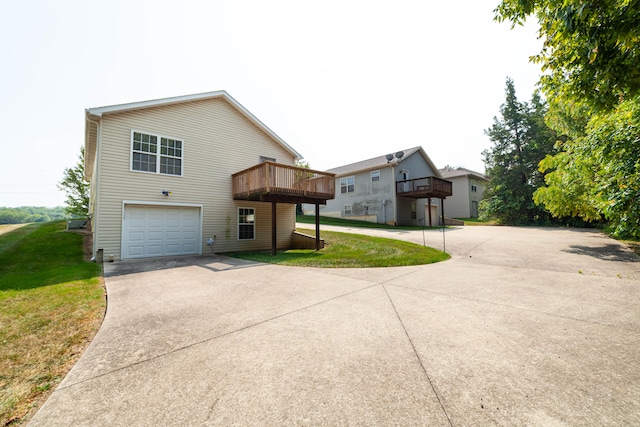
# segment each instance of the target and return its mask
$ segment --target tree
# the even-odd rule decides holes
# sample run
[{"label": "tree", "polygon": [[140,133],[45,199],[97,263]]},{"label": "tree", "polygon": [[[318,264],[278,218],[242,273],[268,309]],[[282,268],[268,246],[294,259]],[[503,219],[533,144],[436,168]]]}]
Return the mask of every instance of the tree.
[{"label": "tree", "polygon": [[604,218],[609,221],[614,235],[640,238],[640,215],[637,201],[640,197],[639,157],[640,99],[640,0],[603,0],[599,1],[569,0],[503,0],[495,11],[497,21],[510,20],[512,25],[521,24],[528,16],[535,15],[541,25],[539,35],[544,41],[543,50],[531,59],[542,64],[543,70],[547,72],[541,79],[542,87],[550,105],[546,120],[553,129],[566,136],[557,146],[559,153],[548,155],[540,165],[541,171],[546,172],[545,178],[547,186],[535,192],[535,202],[543,204],[556,216],[571,215],[590,221]]},{"label": "tree", "polygon": [[73,217],[87,217],[89,210],[89,194],[90,184],[84,180],[84,147],[81,147],[78,163],[72,168],[65,168],[64,173],[63,180],[58,184],[58,188],[66,193],[66,212]]},{"label": "tree", "polygon": [[622,100],[640,93],[640,0],[603,0],[599,1],[571,0],[503,0],[495,10],[497,21],[511,21],[512,26],[523,23],[528,16],[535,15],[540,25],[539,36],[544,42],[542,51],[531,59],[535,62],[540,63],[545,74],[541,80],[547,99],[560,97],[588,103],[597,109],[611,109]]},{"label": "tree", "polygon": [[[310,169],[310,165],[308,161],[302,160],[296,160],[295,164],[293,164],[297,167],[306,169]],[[304,215],[303,206],[301,203],[297,203],[296,206],[296,215]],[[300,179],[301,178],[306,174],[299,174]]]},{"label": "tree", "polygon": [[500,108],[500,118],[495,117],[493,125],[485,131],[493,144],[492,148],[483,152],[487,175],[490,179],[485,198],[480,205],[481,217],[491,218],[503,223],[516,224],[547,223],[551,216],[541,207],[536,205],[533,200],[533,192],[544,184],[543,174],[538,170],[538,164],[548,153],[553,152],[556,134],[543,123],[546,106],[538,93],[534,93],[530,103],[522,103],[517,100],[514,83],[511,79],[507,78],[505,91],[506,97],[505,103]]},{"label": "tree", "polygon": [[540,166],[541,170],[548,172],[545,178],[548,187],[538,189],[534,195],[535,202],[543,204],[555,215],[577,216],[589,221],[604,218],[609,221],[613,236],[640,239],[640,157],[640,96],[621,103],[613,112],[592,115],[583,132],[564,144],[562,152],[544,159]]}]

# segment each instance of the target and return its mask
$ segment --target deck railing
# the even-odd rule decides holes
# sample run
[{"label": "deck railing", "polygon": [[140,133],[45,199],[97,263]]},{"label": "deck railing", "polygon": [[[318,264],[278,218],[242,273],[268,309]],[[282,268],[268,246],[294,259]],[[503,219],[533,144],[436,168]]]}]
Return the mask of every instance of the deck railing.
[{"label": "deck railing", "polygon": [[335,174],[271,162],[264,162],[232,175],[232,190],[234,199],[256,199],[265,195],[324,200],[324,201],[335,198]]},{"label": "deck railing", "polygon": [[422,198],[429,197],[440,198],[444,198],[452,195],[452,182],[435,177],[424,177],[415,179],[400,181],[396,181],[396,194],[401,197]]}]

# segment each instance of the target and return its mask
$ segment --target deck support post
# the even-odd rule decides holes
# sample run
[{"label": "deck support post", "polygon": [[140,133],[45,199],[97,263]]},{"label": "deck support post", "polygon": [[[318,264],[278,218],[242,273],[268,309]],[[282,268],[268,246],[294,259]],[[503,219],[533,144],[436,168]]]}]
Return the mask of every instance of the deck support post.
[{"label": "deck support post", "polygon": [[277,209],[276,208],[276,202],[272,202],[272,248],[271,255],[275,257],[277,250],[277,231],[276,226],[277,222],[276,213]]},{"label": "deck support post", "polygon": [[320,250],[320,217],[319,213],[320,211],[319,204],[315,203],[315,229],[316,233],[315,238],[315,244],[316,250]]}]

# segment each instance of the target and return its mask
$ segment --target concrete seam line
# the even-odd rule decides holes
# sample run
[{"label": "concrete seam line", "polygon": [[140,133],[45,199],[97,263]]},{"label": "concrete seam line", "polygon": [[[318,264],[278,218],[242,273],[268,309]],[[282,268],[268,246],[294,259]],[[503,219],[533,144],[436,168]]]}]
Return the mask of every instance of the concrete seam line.
[{"label": "concrete seam line", "polygon": [[319,305],[367,290],[382,284],[376,283],[357,290],[335,296],[325,300],[306,306],[248,325],[242,327],[238,329],[205,339],[153,356],[110,371],[99,374],[65,386],[56,388],[55,392],[73,387],[98,378],[155,360],[165,356],[185,350],[192,347],[237,333],[269,322]]},{"label": "concrete seam line", "polygon": [[505,304],[479,298],[470,298],[453,294],[432,291],[430,290],[420,289],[407,286],[392,284],[388,285],[404,289],[433,294],[438,295],[447,296],[453,299],[456,299],[483,303],[514,309],[531,312],[573,321],[613,328],[617,330],[625,330],[631,332],[636,332],[634,330],[615,325],[592,321],[551,313],[544,311],[532,309],[524,307]]},{"label": "concrete seam line", "polygon": [[434,385],[419,354],[397,310],[397,309],[384,284],[382,284],[382,288],[383,288],[392,307],[404,332],[423,371],[433,391],[450,426],[453,426],[453,424]]}]

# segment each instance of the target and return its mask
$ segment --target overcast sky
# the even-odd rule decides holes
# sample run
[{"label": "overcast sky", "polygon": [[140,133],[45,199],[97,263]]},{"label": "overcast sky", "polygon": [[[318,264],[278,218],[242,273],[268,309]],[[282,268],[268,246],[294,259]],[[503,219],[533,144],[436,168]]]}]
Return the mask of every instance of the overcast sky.
[{"label": "overcast sky", "polygon": [[514,28],[493,21],[493,11],[499,0],[424,1],[288,1],[280,0],[258,1],[164,1],[18,0],[0,2],[0,41],[2,60],[0,79],[0,128],[3,134],[0,159],[0,206],[63,206],[65,195],[56,188],[65,168],[75,165],[84,136],[84,108],[94,107],[219,90],[225,90],[303,156],[313,169],[322,170],[421,145],[439,168],[449,165],[484,171],[481,152],[491,145],[484,133],[500,110],[507,75],[514,79],[519,100],[530,100],[540,69],[528,60],[541,49],[536,36],[537,25]]}]

